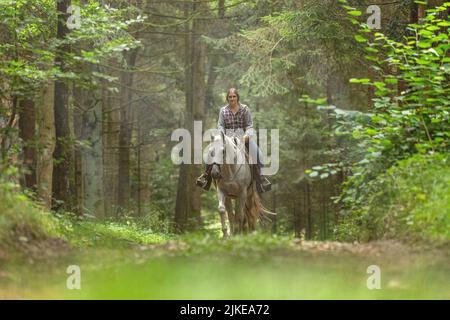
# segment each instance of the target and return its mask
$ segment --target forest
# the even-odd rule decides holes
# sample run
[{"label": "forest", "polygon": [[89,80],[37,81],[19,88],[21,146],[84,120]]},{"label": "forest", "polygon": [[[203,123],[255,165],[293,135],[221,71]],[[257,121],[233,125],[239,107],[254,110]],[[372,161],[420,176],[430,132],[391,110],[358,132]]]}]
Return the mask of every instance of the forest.
[{"label": "forest", "polygon": [[[450,1],[379,0],[0,0],[0,299],[412,299],[449,299],[450,221]],[[238,88],[240,103],[248,105],[260,143],[270,141],[268,151],[280,163],[275,174],[267,175],[273,189],[259,195],[262,205],[275,214],[259,223],[255,231],[223,238],[216,185],[207,192],[196,185],[196,179],[206,170],[203,162],[174,162],[177,140],[173,133],[183,128],[193,136],[200,123],[200,133],[217,128],[220,108],[228,105],[228,88]],[[382,272],[380,280],[369,285],[370,269]],[[209,148],[204,138],[195,148]]]}]

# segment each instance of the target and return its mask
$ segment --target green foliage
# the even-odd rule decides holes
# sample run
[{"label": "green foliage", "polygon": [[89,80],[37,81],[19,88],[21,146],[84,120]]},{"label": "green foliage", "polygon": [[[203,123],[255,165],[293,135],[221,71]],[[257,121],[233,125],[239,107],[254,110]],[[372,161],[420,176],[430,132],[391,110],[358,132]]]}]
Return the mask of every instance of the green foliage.
[{"label": "green foliage", "polygon": [[366,184],[364,192],[360,196],[361,206],[355,207],[344,216],[343,220],[336,230],[336,235],[339,240],[366,240],[377,239],[385,237],[427,241],[446,242],[450,241],[450,190],[449,186],[450,176],[450,156],[441,154],[425,155],[419,154],[402,161]]},{"label": "green foliage", "polygon": [[334,162],[322,163],[323,164],[313,166],[305,171],[311,178],[319,178],[323,179],[341,172],[348,175],[354,165],[367,163],[367,160],[363,158],[366,154],[366,141],[356,141],[353,135],[354,129],[369,124],[372,115],[364,112],[349,110],[345,110],[331,106],[317,106],[318,111],[323,111],[327,112],[329,117],[335,120],[330,134],[330,139],[334,140],[333,149],[325,151]]},{"label": "green foliage", "polygon": [[148,227],[148,221],[144,220],[139,220],[131,218],[124,219],[123,221],[110,220],[102,221],[95,221],[72,219],[65,217],[61,217],[61,225],[63,237],[71,244],[76,247],[122,247],[139,244],[143,245],[160,243],[168,240],[174,237],[166,233],[157,233]]},{"label": "green foliage", "polygon": [[159,243],[175,238],[168,231],[170,225],[162,223],[155,213],[146,215],[142,218],[124,217],[118,220],[92,220],[88,218],[78,217],[68,212],[62,212],[55,214],[45,210],[20,191],[20,187],[10,181],[16,170],[11,168],[3,171],[0,180],[0,249],[17,254],[16,249],[19,244],[30,245],[51,238],[66,240],[71,245],[75,247],[124,247],[134,244],[152,244]]},{"label": "green foliage", "polygon": [[226,38],[214,41],[208,41],[229,52],[234,52],[236,56],[236,62],[221,70],[233,77],[239,75],[242,86],[249,88],[252,95],[263,97],[278,94],[283,94],[295,90],[318,90],[320,95],[324,94],[328,81],[336,81],[353,71],[357,67],[362,65],[362,46],[355,41],[352,34],[355,27],[346,20],[345,12],[334,0],[325,0],[319,6],[316,1],[303,1],[299,3],[277,3],[277,10],[260,18],[260,22],[242,30]]},{"label": "green foliage", "polygon": [[15,246],[20,243],[27,243],[35,241],[44,240],[50,237],[58,237],[60,233],[58,221],[51,213],[44,210],[34,203],[26,196],[19,192],[20,186],[8,181],[4,177],[0,177],[0,246],[4,249],[8,249]]},{"label": "green foliage", "polygon": [[[403,42],[397,42],[376,31],[374,40],[368,43],[368,48],[375,49],[377,53],[372,53],[368,56],[376,63],[373,67],[378,73],[379,80],[359,79],[351,79],[351,82],[375,87],[374,113],[371,117],[371,122],[355,128],[352,135],[359,140],[366,140],[368,145],[367,161],[386,161],[390,164],[393,160],[405,158],[415,153],[425,153],[435,151],[447,152],[450,147],[450,61],[448,54],[450,47],[449,39],[450,31],[448,19],[444,21],[440,15],[450,7],[450,1],[433,10],[427,10],[428,14],[423,23],[409,25],[411,36],[406,36]],[[361,27],[362,33],[366,35],[369,30],[364,23]],[[399,91],[395,85],[399,85],[403,90]]]},{"label": "green foliage", "polygon": [[152,214],[156,213],[161,220],[161,223],[169,221],[171,218],[171,213],[175,211],[175,201],[172,200],[176,198],[176,188],[174,187],[176,184],[179,167],[174,166],[170,158],[163,158],[152,164],[152,179],[150,179],[150,188],[152,191],[151,197],[152,201],[151,212],[145,214]]},{"label": "green foliage", "polygon": [[[416,231],[423,239],[442,239],[449,236],[441,228],[442,224],[446,225],[441,214],[436,212],[432,207],[444,209],[447,190],[435,183],[421,171],[414,171],[425,182],[429,181],[427,197],[423,206],[416,202],[417,208],[405,204],[408,200],[397,196],[393,199],[381,191],[390,190],[395,194],[399,192],[407,192],[414,195],[414,182],[420,190],[420,181],[409,175],[397,177],[404,186],[398,186],[399,190],[391,190],[392,181],[387,181],[385,172],[400,160],[410,158],[422,163],[419,155],[432,155],[436,153],[448,154],[450,147],[450,61],[448,57],[450,28],[446,12],[450,5],[449,1],[440,6],[427,12],[427,17],[419,24],[412,24],[408,26],[409,34],[400,42],[395,41],[378,32],[372,33],[365,24],[361,24],[361,37],[367,38],[368,59],[374,62],[373,68],[377,73],[376,79],[350,79],[351,82],[374,87],[375,93],[373,112],[364,119],[352,119],[342,126],[342,122],[338,122],[337,129],[347,128],[336,132],[346,136],[347,141],[353,142],[352,152],[347,153],[355,157],[343,156],[343,168],[349,176],[343,186],[343,192],[338,200],[343,206],[342,230],[338,232],[340,238],[345,232],[350,237],[356,236],[355,225],[369,231],[366,238],[376,238],[387,234],[392,235],[390,224],[380,223],[379,219],[390,219],[395,222],[393,229],[399,237],[403,235],[403,225],[406,233],[413,233],[411,225],[418,226],[423,232]],[[380,214],[374,213],[383,201],[407,208],[406,212]],[[376,192],[384,194],[380,198],[372,199],[375,186],[379,186]],[[434,169],[423,166],[422,170],[432,175]],[[430,196],[435,193],[440,194],[441,200],[435,200]],[[387,213],[392,209],[383,206]],[[443,174],[449,169],[443,166]],[[354,224],[354,215],[358,218]],[[399,170],[403,168],[400,161]],[[348,229],[347,221],[351,221]]]},{"label": "green foliage", "polygon": [[[133,11],[133,6],[123,9],[116,9],[92,0],[81,6],[80,19],[80,28],[71,29],[65,39],[56,39],[57,14],[55,1],[43,1],[0,0],[0,19],[3,32],[0,48],[0,78],[11,95],[32,98],[43,82],[57,79],[77,81],[85,85],[95,85],[99,79],[113,80],[99,72],[83,72],[82,69],[87,65],[98,65],[101,60],[115,55],[120,58],[117,54],[137,46],[138,42],[127,32],[131,25],[143,21],[144,17]],[[63,59],[64,68],[55,64],[55,56],[57,52],[64,54]]]},{"label": "green foliage", "polygon": [[136,7],[130,6],[123,8],[115,8],[108,5],[101,5],[96,1],[91,0],[85,5],[81,6],[80,28],[73,29],[63,41],[59,41],[59,45],[67,44],[71,46],[71,52],[66,56],[70,71],[74,71],[74,78],[85,85],[97,85],[103,80],[110,83],[118,80],[101,71],[100,73],[101,68],[97,68],[96,71],[83,72],[83,65],[99,65],[103,61],[111,57],[122,60],[122,53],[140,45],[140,42],[133,37],[129,31],[136,23],[141,23],[146,19]]}]

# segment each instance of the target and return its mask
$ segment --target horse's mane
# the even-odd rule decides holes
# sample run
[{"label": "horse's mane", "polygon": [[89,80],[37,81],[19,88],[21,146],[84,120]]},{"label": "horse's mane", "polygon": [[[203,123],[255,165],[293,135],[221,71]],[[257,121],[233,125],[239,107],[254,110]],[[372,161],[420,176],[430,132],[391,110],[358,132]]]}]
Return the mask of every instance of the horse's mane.
[{"label": "horse's mane", "polygon": [[[244,156],[248,161],[248,153],[245,147],[244,143],[239,144],[235,142],[235,138],[236,139],[240,140],[241,138],[236,136],[230,137],[225,134],[223,135],[224,139],[223,144],[225,148],[229,145],[233,148],[233,152],[236,154],[239,152],[244,154]],[[216,135],[215,135],[210,145],[218,139],[221,139],[221,135],[220,133]]]},{"label": "horse's mane", "polygon": [[226,141],[225,142],[226,145],[227,143],[231,145],[235,150],[240,150],[243,148],[239,146],[238,145],[235,141],[234,139],[238,137],[232,137],[225,135],[224,136]]}]

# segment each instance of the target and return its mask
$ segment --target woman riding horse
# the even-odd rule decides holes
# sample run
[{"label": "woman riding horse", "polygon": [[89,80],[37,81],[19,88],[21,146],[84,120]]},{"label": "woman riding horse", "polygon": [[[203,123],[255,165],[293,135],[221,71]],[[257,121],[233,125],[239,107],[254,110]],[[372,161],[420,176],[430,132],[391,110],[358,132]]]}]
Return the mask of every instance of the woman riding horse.
[{"label": "woman riding horse", "polygon": [[[256,176],[256,180],[257,189],[259,193],[270,191],[271,185],[267,179],[261,175],[261,169],[263,165],[262,152],[251,137],[253,136],[253,123],[250,109],[246,105],[239,103],[240,96],[236,88],[230,88],[227,93],[226,98],[228,105],[221,108],[219,113],[218,128],[221,131],[225,134],[230,132],[230,131],[243,130],[245,143],[249,145],[249,150],[257,150],[257,165],[258,172]],[[209,190],[212,178],[211,173],[212,165],[208,164],[204,173],[197,179],[196,184],[205,190]]]}]

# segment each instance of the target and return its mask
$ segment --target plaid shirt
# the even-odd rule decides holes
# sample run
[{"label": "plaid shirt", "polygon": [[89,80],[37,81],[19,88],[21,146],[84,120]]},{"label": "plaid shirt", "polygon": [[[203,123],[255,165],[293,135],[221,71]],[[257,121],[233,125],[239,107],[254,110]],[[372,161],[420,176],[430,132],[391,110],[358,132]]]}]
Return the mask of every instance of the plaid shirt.
[{"label": "plaid shirt", "polygon": [[253,135],[253,123],[252,118],[249,107],[240,103],[237,113],[233,113],[228,105],[221,108],[219,113],[218,128],[221,131],[225,133],[229,132],[229,130],[235,131],[240,130],[244,131],[246,135],[251,136]]}]

